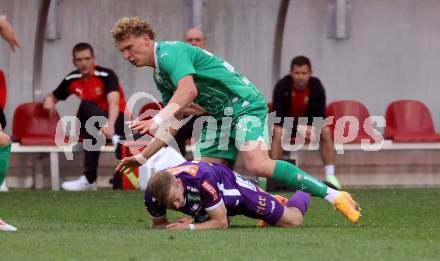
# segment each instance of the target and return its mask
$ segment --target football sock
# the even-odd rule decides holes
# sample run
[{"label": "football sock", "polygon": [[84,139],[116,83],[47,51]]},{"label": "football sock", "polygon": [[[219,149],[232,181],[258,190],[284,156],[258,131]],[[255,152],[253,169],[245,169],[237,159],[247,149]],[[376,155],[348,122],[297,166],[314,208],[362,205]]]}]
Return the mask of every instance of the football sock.
[{"label": "football sock", "polygon": [[303,216],[306,214],[310,200],[311,197],[310,194],[302,191],[298,191],[293,194],[293,196],[288,200],[287,205],[287,207],[294,207],[298,209],[299,209]]},{"label": "football sock", "polygon": [[272,178],[275,181],[293,188],[307,192],[313,196],[324,198],[327,194],[328,187],[320,181],[312,176],[303,171],[294,165],[285,161],[277,160]]},{"label": "football sock", "polygon": [[325,168],[325,173],[326,177],[330,176],[334,176],[335,170],[335,166],[333,165],[326,165]]},{"label": "football sock", "polygon": [[2,184],[8,172],[10,155],[11,153],[11,144],[9,144],[3,147],[0,147],[0,185]]},{"label": "football sock", "polygon": [[329,187],[328,186],[327,192],[325,198],[329,203],[333,204],[338,196],[340,195],[340,191],[333,189]]}]

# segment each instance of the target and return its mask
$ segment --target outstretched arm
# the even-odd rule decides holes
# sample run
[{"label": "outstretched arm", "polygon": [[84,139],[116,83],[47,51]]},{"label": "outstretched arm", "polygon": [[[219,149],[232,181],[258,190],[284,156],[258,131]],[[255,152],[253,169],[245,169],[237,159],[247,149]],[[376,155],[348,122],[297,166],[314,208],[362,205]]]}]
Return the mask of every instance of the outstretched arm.
[{"label": "outstretched arm", "polygon": [[199,229],[224,229],[228,228],[228,222],[227,211],[225,206],[222,201],[216,208],[207,211],[209,217],[208,220],[200,223],[192,224],[182,223],[178,223],[178,222],[167,225],[167,229],[176,230]]},{"label": "outstretched arm", "polygon": [[20,47],[20,44],[17,39],[14,31],[11,25],[7,20],[6,16],[2,15],[1,17],[0,15],[0,34],[9,44],[13,52],[15,49]]}]

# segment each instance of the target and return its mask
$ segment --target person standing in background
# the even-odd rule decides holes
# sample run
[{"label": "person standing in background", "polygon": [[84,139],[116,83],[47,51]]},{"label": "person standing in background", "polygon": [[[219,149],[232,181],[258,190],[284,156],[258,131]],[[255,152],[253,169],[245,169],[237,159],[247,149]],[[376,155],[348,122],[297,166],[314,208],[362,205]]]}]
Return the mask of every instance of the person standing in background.
[{"label": "person standing in background", "polygon": [[[2,131],[6,125],[6,118],[4,114],[3,110],[0,105],[0,186],[2,186],[5,178],[8,173],[9,166],[9,162],[11,151],[11,140],[9,136]],[[17,39],[14,31],[11,25],[7,20],[6,16],[2,15],[0,17],[0,34],[4,40],[8,42],[13,52],[21,46]],[[17,228],[9,224],[0,219],[0,231],[16,231]]]}]

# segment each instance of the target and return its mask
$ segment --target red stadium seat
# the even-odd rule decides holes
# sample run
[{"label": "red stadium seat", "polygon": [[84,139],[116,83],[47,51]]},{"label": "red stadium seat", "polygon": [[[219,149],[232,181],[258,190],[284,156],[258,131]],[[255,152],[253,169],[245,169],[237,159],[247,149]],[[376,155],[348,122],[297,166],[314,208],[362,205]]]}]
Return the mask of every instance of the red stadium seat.
[{"label": "red stadium seat", "polygon": [[5,108],[6,102],[6,98],[7,92],[5,76],[3,71],[1,69],[0,72],[0,106],[3,111]]},{"label": "red stadium seat", "polygon": [[[326,111],[327,116],[334,116],[333,123],[330,127],[334,133],[335,129],[335,125],[338,119],[344,116],[353,116],[358,119],[359,125],[359,130],[355,139],[348,143],[361,143],[361,140],[368,140],[371,142],[383,140],[382,136],[378,134],[373,137],[369,135],[377,132],[373,130],[372,124],[369,118],[370,114],[367,108],[361,103],[357,101],[349,100],[341,100],[333,102],[327,106]],[[344,127],[343,133],[337,133],[333,137],[341,137],[342,134],[344,138],[348,136],[350,126],[348,122],[347,122]],[[363,127],[365,123],[365,130]],[[335,142],[338,142],[336,138]]]},{"label": "red stadium seat", "polygon": [[57,124],[60,119],[59,113],[55,110],[51,111],[44,109],[42,103],[25,103],[18,106],[14,112],[13,121],[12,134],[13,140],[25,145],[55,145],[55,137]]},{"label": "red stadium seat", "polygon": [[436,134],[431,114],[426,105],[419,101],[413,100],[400,100],[391,103],[387,108],[385,117],[387,122],[384,135],[387,139],[391,139],[395,142],[440,142],[440,135]]},{"label": "red stadium seat", "polygon": [[157,103],[153,102],[151,102],[146,104],[140,109],[139,114],[139,116],[144,113],[146,113],[146,115],[139,120],[146,120],[150,119],[156,115],[164,106],[162,102]]},{"label": "red stadium seat", "polygon": [[273,106],[272,102],[271,102],[267,104],[268,108],[268,112],[270,113],[273,112]]}]

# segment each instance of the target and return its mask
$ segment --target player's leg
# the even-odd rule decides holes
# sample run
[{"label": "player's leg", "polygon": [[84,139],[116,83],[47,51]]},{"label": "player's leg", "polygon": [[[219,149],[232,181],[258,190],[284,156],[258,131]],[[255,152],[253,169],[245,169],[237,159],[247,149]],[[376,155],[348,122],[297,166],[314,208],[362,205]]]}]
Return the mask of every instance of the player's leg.
[{"label": "player's leg", "polygon": [[278,126],[274,126],[272,139],[270,155],[272,159],[280,159],[282,158],[283,150],[281,144],[281,140],[283,129],[282,127]]},{"label": "player's leg", "polygon": [[[97,171],[100,153],[100,151],[92,150],[84,145],[85,152],[84,153],[84,171],[82,176],[75,180],[63,182],[61,187],[65,190],[70,191],[97,190],[96,182],[97,176]],[[91,101],[82,101],[79,106],[77,116],[81,124],[81,135],[84,139],[83,146],[86,140],[90,140],[92,145],[96,145],[97,141],[95,137],[98,133],[89,133],[93,130],[87,130],[85,126],[87,121],[93,116],[101,116],[105,117],[107,115],[102,111]],[[99,129],[97,122],[94,128]]]},{"label": "player's leg", "polygon": [[[307,193],[302,191],[296,191],[289,200],[285,197],[278,195],[274,195],[275,199],[279,202],[286,207],[283,216],[280,220],[276,225],[280,226],[289,227],[293,227],[297,226],[301,224],[306,213],[309,205],[311,196]],[[265,227],[269,225],[261,219],[257,225],[259,227]]]},{"label": "player's leg", "polygon": [[241,151],[244,162],[245,168],[253,174],[262,177],[271,178],[276,181],[298,190],[302,190],[309,193],[313,196],[316,196],[325,199],[336,207],[340,211],[351,221],[354,223],[358,222],[360,217],[360,209],[358,204],[354,201],[349,193],[332,189],[320,181],[289,162],[280,160],[271,160],[267,151],[261,148],[263,142],[255,141],[250,141],[245,144],[249,146],[255,146],[255,149],[247,151]]},{"label": "player's leg", "polygon": [[324,126],[321,130],[320,141],[320,152],[322,160],[324,164],[325,170],[326,180],[331,183],[340,190],[341,187],[340,183],[335,175],[335,171],[334,160],[335,157],[334,144],[332,136],[332,132],[328,126]]},{"label": "player's leg", "polygon": [[[239,142],[238,146],[243,158],[245,167],[248,171],[257,176],[271,178],[275,181],[293,188],[307,192],[312,195],[325,199],[331,203],[349,219],[353,222],[358,222],[360,217],[360,209],[357,203],[353,201],[350,194],[346,192],[341,192],[331,188],[326,185],[319,180],[305,172],[296,166],[286,161],[278,160],[272,160],[269,156],[267,143],[268,139],[267,127],[266,123],[267,108],[263,100],[260,105],[258,102],[253,103],[254,109],[247,112],[247,114],[240,118],[233,128],[237,129],[237,139]],[[260,124],[250,121],[251,117],[255,118],[260,120]]]}]

